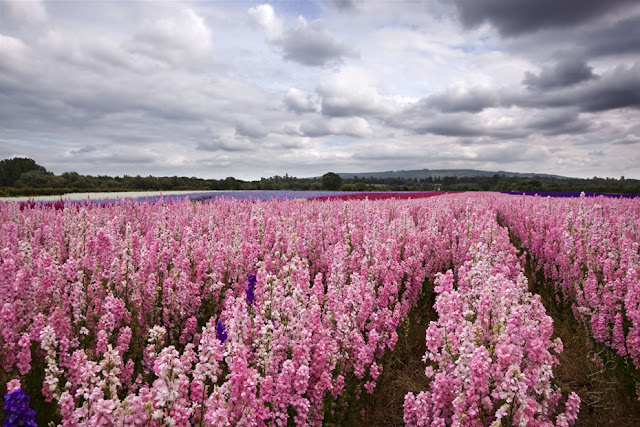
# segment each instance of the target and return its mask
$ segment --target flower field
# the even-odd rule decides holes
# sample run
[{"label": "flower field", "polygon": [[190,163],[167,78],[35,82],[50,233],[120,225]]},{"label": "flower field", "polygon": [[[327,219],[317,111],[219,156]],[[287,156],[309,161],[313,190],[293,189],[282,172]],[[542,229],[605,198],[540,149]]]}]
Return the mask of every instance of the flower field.
[{"label": "flower field", "polygon": [[578,319],[588,325],[595,339],[637,364],[640,356],[640,304],[638,256],[640,201],[594,198],[562,199],[475,193],[459,193],[426,198],[345,200],[276,200],[249,202],[224,198],[208,202],[172,201],[148,203],[124,200],[107,205],[70,204],[63,207],[0,203],[0,390],[5,397],[4,422],[33,420],[35,408],[38,421],[66,425],[319,425],[331,418],[337,406],[374,392],[384,367],[383,356],[395,347],[401,327],[423,293],[434,292],[437,320],[429,325],[425,339],[425,375],[430,378],[429,388],[404,397],[404,420],[407,425],[572,425],[579,417],[580,397],[556,384],[553,372],[564,345],[553,336],[553,323],[537,295],[531,293],[524,272],[525,258],[511,242],[509,230],[530,254],[540,274],[549,278],[560,298],[572,306]]},{"label": "flower field", "polygon": [[588,328],[596,341],[609,347],[620,356],[630,358],[636,368],[640,368],[640,206],[638,199],[621,199],[613,201],[602,198],[547,199],[522,197],[502,199],[499,211],[504,221],[524,247],[533,255],[536,270],[552,283],[556,299],[571,306],[574,316]]}]

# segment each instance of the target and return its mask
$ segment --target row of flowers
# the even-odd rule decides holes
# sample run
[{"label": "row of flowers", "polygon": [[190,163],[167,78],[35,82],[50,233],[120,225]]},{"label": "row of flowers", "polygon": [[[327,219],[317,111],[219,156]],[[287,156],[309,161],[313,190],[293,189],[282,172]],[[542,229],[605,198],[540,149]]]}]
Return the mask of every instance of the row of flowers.
[{"label": "row of flowers", "polygon": [[627,357],[640,369],[640,204],[637,200],[594,198],[556,199],[522,196],[517,198],[502,198],[498,200],[500,215],[522,245],[531,253],[535,269],[550,282],[558,301],[570,305],[576,318],[586,326],[595,340],[609,347],[621,357]]},{"label": "row of flowers", "polygon": [[446,425],[467,426],[489,425],[566,426],[575,423],[580,404],[578,395],[572,392],[566,401],[566,411],[557,415],[562,393],[552,382],[553,376],[552,369],[558,362],[556,355],[563,351],[561,339],[550,340],[553,332],[551,317],[547,315],[538,295],[531,295],[515,249],[510,243],[508,231],[498,226],[495,220],[495,213],[490,204],[474,213],[465,237],[474,243],[468,245],[467,260],[458,268],[439,275],[435,281],[437,321],[430,323],[426,333],[425,373],[431,380],[428,391],[405,396],[404,419],[408,426],[442,426]]}]

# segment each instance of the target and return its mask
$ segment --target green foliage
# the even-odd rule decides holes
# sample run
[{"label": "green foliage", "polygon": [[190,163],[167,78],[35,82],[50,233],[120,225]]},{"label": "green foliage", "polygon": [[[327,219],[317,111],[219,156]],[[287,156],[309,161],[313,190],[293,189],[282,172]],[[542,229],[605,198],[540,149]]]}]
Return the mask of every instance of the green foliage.
[{"label": "green foliage", "polygon": [[48,176],[53,176],[53,174],[48,174],[39,170],[30,170],[30,171],[23,173],[20,177],[14,184],[14,186],[19,187],[33,187],[37,188],[48,187]]},{"label": "green foliage", "polygon": [[38,164],[33,160],[29,158],[14,158],[10,159],[5,159],[0,162],[0,186],[5,186],[10,187],[14,186],[24,173],[27,173],[32,171],[36,172],[47,173],[46,169]]},{"label": "green foliage", "polygon": [[217,190],[271,190],[388,191],[506,191],[527,192],[580,191],[591,192],[640,194],[640,180],[634,179],[592,178],[588,179],[568,178],[561,178],[553,176],[537,176],[533,178],[522,176],[491,175],[461,177],[454,176],[417,178],[387,177],[361,177],[343,178],[334,172],[328,172],[320,178],[295,178],[287,175],[271,177],[253,181],[245,181],[230,177],[220,180],[191,177],[117,176],[100,176],[82,175],[75,172],[67,172],[57,175],[51,173],[31,159],[22,158],[0,160],[0,196],[30,196],[82,192],[155,190],[161,191],[182,190],[202,191]]},{"label": "green foliage", "polygon": [[367,184],[363,182],[356,182],[354,185],[354,190],[357,191],[367,191],[368,189]]},{"label": "green foliage", "polygon": [[328,172],[322,176],[322,189],[329,191],[335,191],[339,190],[342,185],[342,178],[337,174],[333,172]]}]

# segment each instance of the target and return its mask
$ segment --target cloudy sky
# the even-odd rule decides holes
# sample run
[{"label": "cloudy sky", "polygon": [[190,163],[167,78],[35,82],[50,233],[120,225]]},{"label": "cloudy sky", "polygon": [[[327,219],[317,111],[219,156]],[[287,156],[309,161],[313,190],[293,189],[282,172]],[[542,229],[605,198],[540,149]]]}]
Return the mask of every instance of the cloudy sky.
[{"label": "cloudy sky", "polygon": [[317,176],[329,171],[354,172],[412,169],[465,168],[549,173],[582,177],[640,177],[640,3],[636,0],[367,0],[279,0],[268,3],[229,0],[184,2],[164,1],[78,1],[0,0],[0,157],[29,156],[53,172],[75,171],[86,174],[184,176],[254,179],[276,175]]}]

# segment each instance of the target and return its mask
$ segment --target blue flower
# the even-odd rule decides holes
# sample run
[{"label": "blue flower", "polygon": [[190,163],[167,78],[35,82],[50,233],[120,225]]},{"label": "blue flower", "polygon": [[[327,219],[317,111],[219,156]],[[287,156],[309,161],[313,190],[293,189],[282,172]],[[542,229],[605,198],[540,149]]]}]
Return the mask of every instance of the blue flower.
[{"label": "blue flower", "polygon": [[250,303],[254,302],[255,298],[254,291],[255,291],[256,283],[256,276],[252,274],[248,276],[248,280],[249,280],[247,289],[246,293],[247,297],[247,301]]},{"label": "blue flower", "polygon": [[228,336],[227,335],[226,329],[223,324],[220,320],[218,320],[216,326],[216,335],[222,344],[223,343],[227,340]]},{"label": "blue flower", "polygon": [[38,427],[34,419],[36,412],[29,408],[30,397],[20,389],[16,389],[4,396],[5,403],[4,406],[4,410],[6,417],[4,421],[4,427],[24,426],[33,427]]}]

